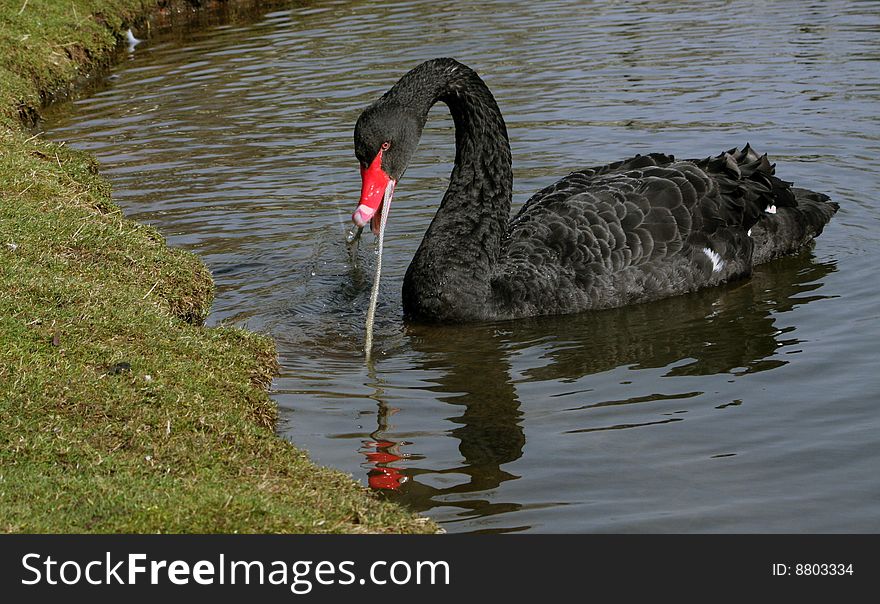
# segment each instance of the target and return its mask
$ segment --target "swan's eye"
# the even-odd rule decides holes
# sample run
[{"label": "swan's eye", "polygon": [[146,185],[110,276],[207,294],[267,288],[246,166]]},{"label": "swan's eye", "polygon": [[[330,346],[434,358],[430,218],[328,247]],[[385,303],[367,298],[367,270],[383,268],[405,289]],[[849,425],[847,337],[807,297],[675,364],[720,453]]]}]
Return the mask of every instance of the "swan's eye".
[{"label": "swan's eye", "polygon": [[383,151],[387,151],[390,147],[391,145],[390,141],[386,141],[382,143],[381,148]]}]

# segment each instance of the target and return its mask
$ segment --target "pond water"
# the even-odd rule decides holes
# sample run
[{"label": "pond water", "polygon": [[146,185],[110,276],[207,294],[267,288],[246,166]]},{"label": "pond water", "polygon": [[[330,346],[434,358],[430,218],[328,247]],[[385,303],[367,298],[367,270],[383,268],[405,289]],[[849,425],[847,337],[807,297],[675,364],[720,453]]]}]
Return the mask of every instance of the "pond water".
[{"label": "pond water", "polygon": [[[718,3],[644,2],[296,2],[249,19],[155,37],[141,44],[86,97],[51,109],[45,135],[96,153],[127,215],[159,227],[172,244],[197,252],[213,270],[219,291],[209,323],[228,322],[273,334],[282,365],[272,393],[281,410],[280,431],[319,462],[342,469],[391,498],[435,518],[449,532],[665,532],[880,531],[880,374],[877,356],[880,321],[876,264],[880,255],[880,3],[870,2],[747,1]],[[402,276],[443,194],[454,154],[453,126],[445,106],[435,106],[414,162],[398,187],[387,233],[372,369],[363,359],[364,321],[375,259],[372,235],[365,238],[354,262],[344,241],[361,182],[350,141],[359,111],[417,63],[436,56],[454,56],[483,74],[508,122],[514,161],[516,207],[534,191],[577,168],[653,151],[700,158],[748,142],[776,162],[779,176],[832,196],[842,208],[812,249],[762,267],[747,281],[651,304],[574,316],[435,328],[402,321]]]}]

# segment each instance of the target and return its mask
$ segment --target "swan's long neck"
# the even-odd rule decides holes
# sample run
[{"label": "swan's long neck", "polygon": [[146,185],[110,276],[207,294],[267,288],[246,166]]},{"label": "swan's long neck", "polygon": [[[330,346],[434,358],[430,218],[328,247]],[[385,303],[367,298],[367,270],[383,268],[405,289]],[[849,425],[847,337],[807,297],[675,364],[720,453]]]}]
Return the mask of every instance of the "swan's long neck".
[{"label": "swan's long neck", "polygon": [[489,315],[490,279],[497,262],[510,211],[512,184],[511,154],[505,125],[496,101],[485,84],[473,70],[452,60],[435,60],[424,64],[403,78],[395,87],[400,95],[411,94],[411,100],[425,116],[434,103],[441,101],[447,104],[454,120],[456,132],[456,158],[449,185],[441,204],[407,272],[404,282],[404,308],[408,314],[435,320],[477,318]]}]

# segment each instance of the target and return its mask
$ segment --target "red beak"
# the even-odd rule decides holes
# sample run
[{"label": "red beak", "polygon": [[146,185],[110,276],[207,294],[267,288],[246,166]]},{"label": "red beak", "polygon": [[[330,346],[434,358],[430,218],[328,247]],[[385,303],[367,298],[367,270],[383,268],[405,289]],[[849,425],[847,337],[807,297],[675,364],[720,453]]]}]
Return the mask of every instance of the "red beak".
[{"label": "red beak", "polygon": [[390,195],[393,191],[395,181],[389,177],[382,168],[382,151],[381,149],[367,169],[361,166],[362,188],[359,204],[352,216],[353,222],[359,227],[363,227],[370,221],[373,232],[378,232],[382,203],[386,195]]}]

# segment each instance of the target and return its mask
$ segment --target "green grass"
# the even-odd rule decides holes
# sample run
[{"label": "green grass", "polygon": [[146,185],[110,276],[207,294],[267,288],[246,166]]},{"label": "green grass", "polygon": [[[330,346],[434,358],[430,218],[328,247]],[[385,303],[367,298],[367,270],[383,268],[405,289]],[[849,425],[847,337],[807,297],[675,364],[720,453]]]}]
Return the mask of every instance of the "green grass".
[{"label": "green grass", "polygon": [[155,9],[155,2],[82,0],[29,2],[19,16],[24,0],[0,0],[0,361],[0,530],[11,532],[435,532],[437,526],[397,506],[380,501],[343,473],[313,465],[306,455],[275,435],[276,408],[266,392],[276,366],[273,342],[264,336],[233,328],[207,328],[200,326],[210,307],[214,284],[205,266],[192,254],[168,248],[159,232],[123,217],[91,156],[29,135],[21,126],[35,115],[41,102],[92,69],[109,61],[123,26]]},{"label": "green grass", "polygon": [[34,109],[55,94],[68,90],[97,65],[107,63],[123,29],[157,3],[144,0],[29,0],[0,0],[0,90],[0,111],[7,117],[11,116],[31,121],[35,115]]}]

